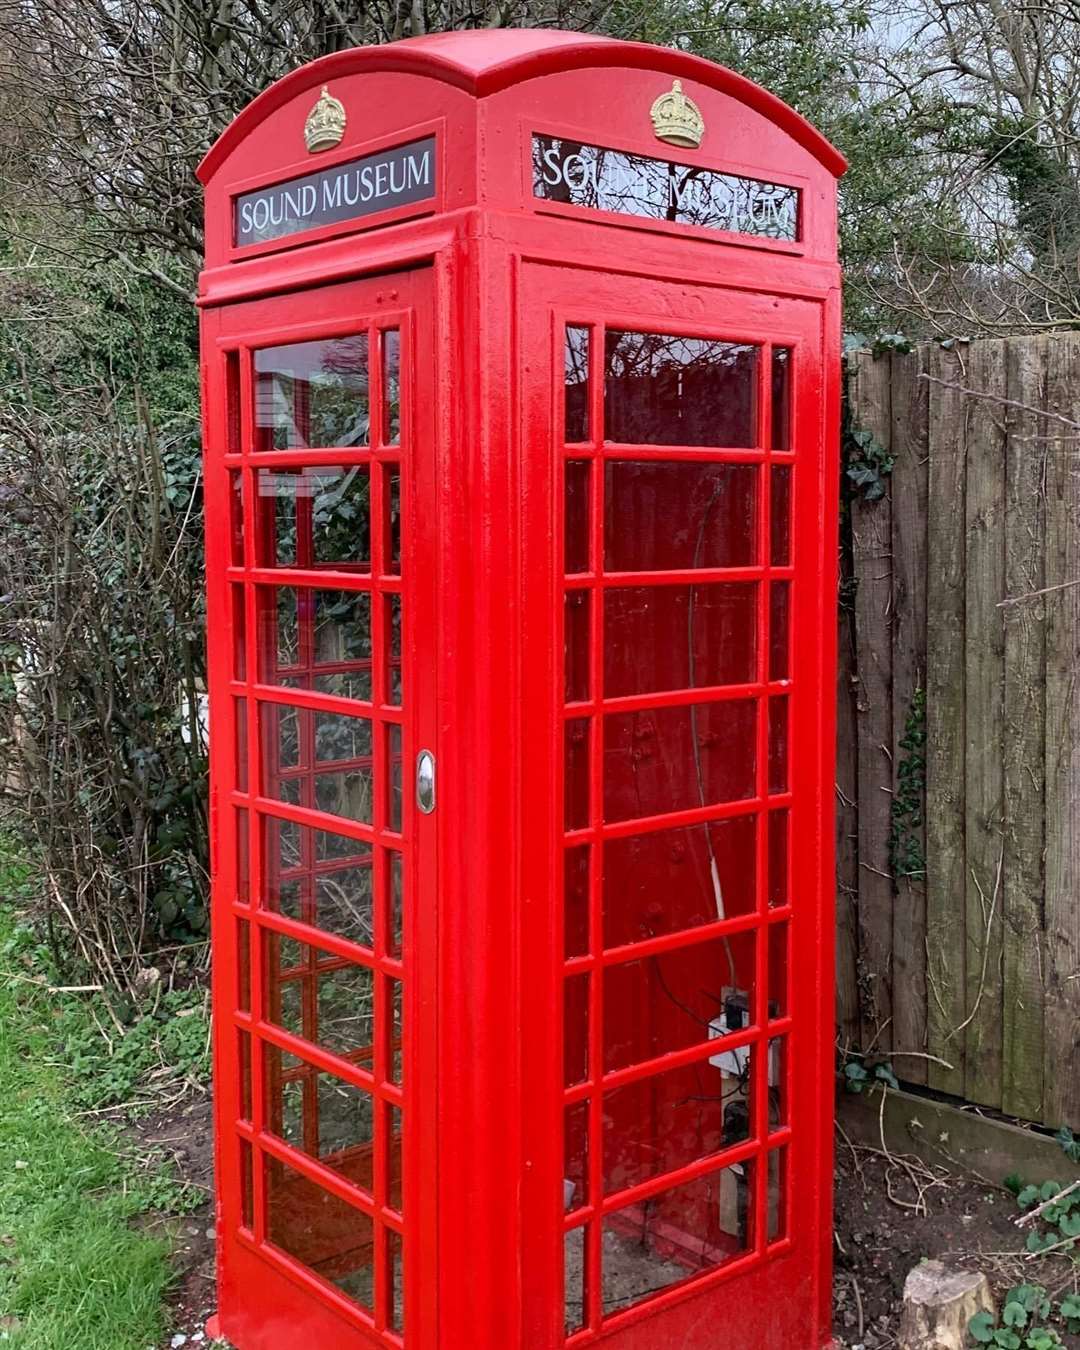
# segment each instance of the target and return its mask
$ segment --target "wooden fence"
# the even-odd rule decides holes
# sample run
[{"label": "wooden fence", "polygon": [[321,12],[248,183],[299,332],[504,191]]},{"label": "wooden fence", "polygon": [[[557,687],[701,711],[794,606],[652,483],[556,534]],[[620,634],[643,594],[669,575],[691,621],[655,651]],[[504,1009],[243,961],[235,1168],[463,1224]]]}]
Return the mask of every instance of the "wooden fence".
[{"label": "wooden fence", "polygon": [[873,501],[852,485],[844,551],[839,702],[839,1023],[843,1042],[891,1059],[897,1077],[1035,1122],[1080,1127],[1080,548],[1080,436],[1066,421],[1080,422],[1080,333],[922,347],[911,354],[857,355],[848,363],[851,429],[869,431],[896,459],[883,497]]}]

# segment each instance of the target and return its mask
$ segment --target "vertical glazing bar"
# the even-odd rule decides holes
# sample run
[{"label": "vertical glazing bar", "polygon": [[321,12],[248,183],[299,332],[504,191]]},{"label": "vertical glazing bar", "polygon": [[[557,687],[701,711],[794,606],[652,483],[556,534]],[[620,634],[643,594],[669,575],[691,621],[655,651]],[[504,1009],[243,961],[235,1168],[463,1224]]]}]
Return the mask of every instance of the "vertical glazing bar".
[{"label": "vertical glazing bar", "polygon": [[[752,1050],[753,1071],[751,1079],[753,1134],[759,1145],[754,1177],[752,1234],[755,1251],[762,1252],[766,1246],[768,1203],[768,1166],[763,1144],[768,1135],[769,1051],[767,1034],[769,1002],[769,948],[766,924],[768,912],[768,696],[766,692],[758,699],[756,772],[756,791],[759,802],[756,837],[757,860],[756,891],[755,1000],[754,1021],[761,1030]],[[760,466],[759,557],[761,572],[757,600],[758,640],[758,683],[763,691],[768,691],[770,635],[771,495],[770,449],[772,441],[771,378],[772,367],[771,346],[764,343],[759,352],[758,381],[758,443],[766,456]]]},{"label": "vertical glazing bar", "polygon": [[[239,354],[241,382],[240,415],[244,511],[243,520],[244,566],[249,575],[256,564],[257,480],[248,460],[255,443],[253,360],[251,349],[242,347]],[[249,835],[248,857],[252,919],[250,926],[251,1014],[256,1028],[265,1016],[265,972],[258,912],[263,908],[263,824],[261,814],[252,806],[248,813]],[[253,800],[262,794],[262,753],[258,699],[252,696],[247,699],[248,733],[248,779]],[[251,1040],[252,1062],[252,1123],[256,1140],[266,1126],[263,1060],[263,1042],[257,1033]],[[249,682],[258,681],[258,608],[255,588],[248,580],[244,586],[246,622],[246,660]],[[253,1232],[257,1243],[264,1240],[266,1228],[264,1172],[261,1149],[254,1148],[252,1183]]]},{"label": "vertical glazing bar", "polygon": [[590,562],[593,575],[589,643],[589,691],[594,712],[590,726],[589,794],[589,824],[593,831],[589,885],[590,917],[590,941],[593,963],[589,989],[589,1072],[593,1087],[589,1103],[588,1145],[589,1201],[595,1216],[586,1231],[585,1278],[588,1327],[599,1330],[603,1315],[603,1228],[600,1213],[603,1194],[603,1099],[599,1087],[603,1074],[604,1029],[603,1020],[603,969],[599,958],[603,948],[603,845],[599,835],[604,813],[603,713],[604,593],[604,462],[599,450],[604,445],[604,328],[592,325],[589,330],[589,430],[593,451],[590,474]]},{"label": "vertical glazing bar", "polygon": [[[373,453],[369,469],[368,490],[368,528],[371,580],[370,604],[373,720],[372,727],[373,776],[376,788],[373,805],[374,846],[372,852],[372,877],[374,916],[374,946],[379,962],[388,951],[388,919],[387,856],[380,843],[389,813],[390,771],[386,723],[376,713],[386,702],[386,619],[383,593],[377,578],[387,570],[382,503],[383,468]],[[376,1217],[373,1232],[373,1279],[375,1328],[382,1333],[388,1325],[393,1296],[386,1229],[381,1217],[387,1201],[389,1111],[380,1094],[387,1075],[387,1036],[393,1032],[387,1021],[388,1003],[385,976],[375,976],[374,1058],[373,1067],[377,1093],[373,1107],[373,1135],[372,1186]],[[369,444],[373,450],[382,443],[383,334],[373,327],[368,334],[368,372]]]}]

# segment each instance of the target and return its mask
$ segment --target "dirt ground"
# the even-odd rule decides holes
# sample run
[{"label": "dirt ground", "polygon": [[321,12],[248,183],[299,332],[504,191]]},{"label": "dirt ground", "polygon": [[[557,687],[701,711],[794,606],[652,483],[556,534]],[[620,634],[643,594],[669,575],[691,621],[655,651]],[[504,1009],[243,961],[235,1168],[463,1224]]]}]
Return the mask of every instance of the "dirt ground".
[{"label": "dirt ground", "polygon": [[[1031,1260],[1024,1253],[1024,1232],[1015,1226],[1017,1211],[1012,1195],[994,1185],[905,1158],[885,1158],[879,1150],[855,1147],[837,1138],[834,1322],[838,1350],[888,1350],[896,1346],[901,1296],[906,1275],[922,1258],[939,1258],[986,1271],[998,1296],[1011,1286],[1026,1281],[1043,1284],[1056,1296],[1076,1287],[1078,1271],[1068,1259],[1051,1255]],[[173,1245],[177,1279],[172,1299],[173,1325],[160,1350],[205,1345],[204,1323],[214,1309],[215,1250],[212,1206],[208,1203],[190,1215],[157,1223]],[[140,1143],[168,1150],[182,1178],[209,1189],[213,1170],[211,1105],[206,1097],[144,1119],[134,1128]],[[1080,1338],[1063,1337],[1070,1350],[1080,1350]]]},{"label": "dirt ground", "polygon": [[[1025,1282],[1043,1284],[1056,1298],[1077,1287],[1077,1269],[1068,1258],[1052,1255],[1030,1258],[1024,1250],[1026,1231],[1015,1226],[1018,1213],[1014,1197],[999,1187],[940,1168],[929,1168],[913,1158],[887,1158],[878,1150],[854,1147],[838,1136],[835,1196],[834,1279],[834,1329],[839,1345],[847,1350],[885,1350],[896,1345],[903,1288],[907,1273],[924,1258],[936,1258],[964,1268],[985,1271],[991,1282],[999,1306],[1004,1291]],[[1080,1338],[1062,1336],[1070,1350],[1080,1350]]]}]

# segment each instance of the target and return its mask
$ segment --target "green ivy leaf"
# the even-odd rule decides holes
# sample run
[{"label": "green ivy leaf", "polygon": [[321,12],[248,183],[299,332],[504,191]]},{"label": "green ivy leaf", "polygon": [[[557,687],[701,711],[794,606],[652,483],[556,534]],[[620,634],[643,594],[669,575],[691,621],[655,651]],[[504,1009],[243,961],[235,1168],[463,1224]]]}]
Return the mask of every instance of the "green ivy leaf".
[{"label": "green ivy leaf", "polygon": [[1060,1216],[1058,1224],[1060,1231],[1064,1237],[1075,1238],[1080,1237],[1080,1213],[1067,1213]]},{"label": "green ivy leaf", "polygon": [[968,1327],[968,1332],[973,1339],[980,1344],[992,1344],[994,1339],[995,1318],[989,1311],[982,1311],[970,1320]]},{"label": "green ivy leaf", "polygon": [[1040,1195],[1039,1188],[1033,1185],[1026,1185],[1019,1193],[1017,1197],[1017,1201],[1020,1208],[1025,1210],[1033,1207],[1040,1200]]},{"label": "green ivy leaf", "polygon": [[1021,1340],[1015,1332],[1006,1328],[999,1328],[993,1334],[992,1343],[1004,1350],[1021,1350]]},{"label": "green ivy leaf", "polygon": [[1022,1328],[1026,1326],[1028,1321],[1028,1312],[1020,1302],[1007,1302],[1003,1310],[1002,1319],[1005,1326],[1015,1328]]}]

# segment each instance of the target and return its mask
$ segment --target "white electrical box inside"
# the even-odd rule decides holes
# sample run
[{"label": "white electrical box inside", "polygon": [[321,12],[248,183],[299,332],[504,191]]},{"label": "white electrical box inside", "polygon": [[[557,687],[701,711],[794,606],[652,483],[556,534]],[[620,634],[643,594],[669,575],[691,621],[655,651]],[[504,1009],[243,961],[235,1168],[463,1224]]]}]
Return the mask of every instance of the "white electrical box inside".
[{"label": "white electrical box inside", "polygon": [[[709,1023],[709,1040],[718,1040],[740,1033],[749,1023],[749,997],[744,991],[726,988],[723,992],[724,1010]],[[752,1046],[746,1045],[727,1050],[722,1050],[709,1057],[709,1064],[719,1069],[727,1076],[747,1082]],[[775,1041],[770,1045],[769,1064],[769,1084],[770,1088],[779,1086],[779,1044]]]}]

